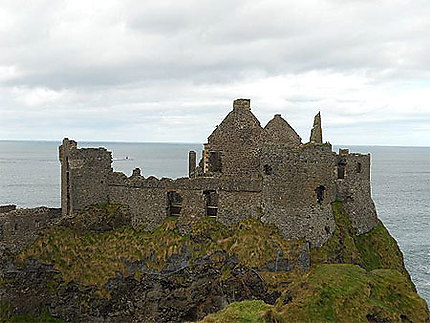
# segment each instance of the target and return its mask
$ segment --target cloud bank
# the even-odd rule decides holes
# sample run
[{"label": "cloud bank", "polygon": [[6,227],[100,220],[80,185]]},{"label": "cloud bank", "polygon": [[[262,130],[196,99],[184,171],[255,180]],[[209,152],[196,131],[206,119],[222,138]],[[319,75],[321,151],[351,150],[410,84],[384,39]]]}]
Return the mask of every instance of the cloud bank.
[{"label": "cloud bank", "polygon": [[58,140],[66,136],[80,140],[203,142],[230,109],[233,99],[241,97],[251,98],[252,109],[264,125],[275,113],[281,113],[304,139],[308,139],[313,117],[318,111],[322,112],[325,139],[335,144],[430,145],[430,36],[430,4],[427,0],[403,1],[356,1],[352,0],[262,1],[208,0],[158,1],[106,0],[100,1],[66,0],[0,1],[0,139],[35,139]]}]

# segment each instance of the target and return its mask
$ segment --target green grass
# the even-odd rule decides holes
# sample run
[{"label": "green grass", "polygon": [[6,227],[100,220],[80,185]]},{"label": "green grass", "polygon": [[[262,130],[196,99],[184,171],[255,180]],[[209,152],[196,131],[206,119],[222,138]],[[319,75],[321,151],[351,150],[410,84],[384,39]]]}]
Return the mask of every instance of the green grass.
[{"label": "green grass", "polygon": [[56,318],[51,316],[48,312],[45,312],[41,314],[36,316],[32,315],[19,315],[13,316],[6,321],[8,323],[60,323],[65,323],[65,321]]},{"label": "green grass", "polygon": [[[134,229],[130,226],[123,226],[117,229],[104,232],[91,232],[71,229],[66,227],[53,227],[43,232],[36,242],[21,253],[17,258],[21,263],[31,256],[45,263],[52,263],[62,274],[65,281],[76,281],[86,285],[95,285],[101,288],[118,272],[126,276],[130,274],[127,270],[126,264],[138,261],[143,261],[149,270],[161,271],[165,267],[167,259],[174,254],[180,254],[186,247],[191,252],[191,261],[204,256],[211,256],[213,261],[223,261],[226,256],[236,255],[241,264],[254,268],[262,267],[268,262],[276,259],[279,250],[283,251],[284,257],[291,259],[296,259],[303,244],[301,241],[285,241],[274,226],[265,225],[256,219],[246,219],[232,228],[228,228],[215,220],[210,218],[202,218],[195,221],[191,227],[191,231],[187,234],[181,234],[176,226],[177,218],[167,218],[163,224],[151,232]],[[228,272],[224,272],[223,278],[228,279]]]},{"label": "green grass", "polygon": [[276,308],[268,309],[267,317],[272,317],[285,322],[367,322],[367,316],[398,322],[402,320],[403,316],[414,322],[425,322],[429,315],[425,301],[418,296],[406,277],[399,272],[394,270],[381,269],[368,272],[359,266],[348,264],[333,264],[331,265],[320,265],[315,267],[307,274],[296,280],[289,288],[293,301],[285,305],[278,301]]},{"label": "green grass", "polygon": [[289,302],[283,304],[283,297],[277,301],[275,306],[268,305],[261,301],[251,301],[232,303],[220,312],[210,315],[201,321],[205,323],[214,322],[276,322],[280,323],[293,322],[368,322],[368,317],[383,322],[402,322],[402,320],[410,320],[414,322],[425,322],[429,320],[429,313],[425,301],[419,297],[409,283],[407,278],[396,270],[380,269],[369,272],[357,265],[345,264],[326,264],[313,267],[308,273],[295,278],[286,289],[290,298]]},{"label": "green grass", "polygon": [[264,323],[263,315],[267,309],[272,307],[260,300],[253,300],[251,301],[246,301],[233,303],[221,311],[207,316],[199,323]]},{"label": "green grass", "polygon": [[365,234],[357,235],[348,216],[345,211],[342,202],[337,201],[332,204],[336,224],[336,228],[332,237],[325,245],[318,249],[313,249],[311,253],[312,258],[312,263],[318,264],[325,263],[344,263],[357,264],[369,271],[376,269],[392,269],[403,273],[409,280],[409,276],[404,266],[403,257],[395,239],[394,240],[381,222],[369,232]]}]

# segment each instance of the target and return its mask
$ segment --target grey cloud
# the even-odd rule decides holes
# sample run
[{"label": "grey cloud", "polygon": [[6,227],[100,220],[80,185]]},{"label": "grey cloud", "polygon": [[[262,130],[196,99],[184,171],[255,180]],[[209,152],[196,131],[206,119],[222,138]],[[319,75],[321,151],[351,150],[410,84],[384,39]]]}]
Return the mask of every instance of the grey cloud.
[{"label": "grey cloud", "polygon": [[[45,1],[30,3],[1,1],[0,21],[0,70],[13,71],[0,77],[0,138],[16,137],[19,132],[20,138],[58,136],[66,129],[71,132],[84,134],[91,139],[155,140],[154,135],[160,135],[160,140],[202,141],[228,110],[235,96],[250,96],[257,105],[256,112],[265,123],[277,109],[289,116],[305,139],[313,114],[320,108],[330,127],[377,127],[372,118],[383,120],[384,116],[376,111],[384,105],[407,124],[408,117],[418,115],[427,120],[427,114],[421,110],[403,112],[390,97],[405,91],[400,100],[406,100],[408,93],[401,85],[422,88],[428,87],[430,41],[427,36],[430,25],[430,3],[424,0],[410,1],[246,1],[217,0],[209,1],[186,0],[179,5],[172,1]],[[338,74],[358,79],[356,83],[345,85],[342,77],[327,84],[325,79]],[[411,98],[413,105],[424,106],[429,96],[419,92],[421,102]],[[286,88],[273,89],[273,77],[285,83]],[[50,127],[52,135],[38,129],[33,123]],[[308,73],[316,73],[319,79],[314,79]],[[334,131],[335,139],[344,137]],[[333,91],[324,91],[326,85]]]}]

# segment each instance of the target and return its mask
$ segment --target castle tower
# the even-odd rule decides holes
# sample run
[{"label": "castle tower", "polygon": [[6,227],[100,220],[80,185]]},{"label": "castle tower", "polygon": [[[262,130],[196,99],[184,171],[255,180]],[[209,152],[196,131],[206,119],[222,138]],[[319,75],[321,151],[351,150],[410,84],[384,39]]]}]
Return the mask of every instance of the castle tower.
[{"label": "castle tower", "polygon": [[321,115],[319,111],[318,113],[314,118],[313,128],[311,130],[310,142],[313,143],[322,144],[322,134],[321,119]]},{"label": "castle tower", "polygon": [[291,147],[298,147],[301,143],[301,138],[285,119],[282,118],[280,114],[276,114],[273,119],[268,122],[264,129],[265,135],[265,142],[272,143],[280,143],[285,144]]},{"label": "castle tower", "polygon": [[91,205],[104,203],[108,203],[108,179],[113,171],[111,167],[112,158],[111,153],[104,148],[84,148],[78,149],[75,141],[64,138],[62,144],[59,148],[59,157],[61,165],[61,207],[63,216],[68,216],[79,210]]}]

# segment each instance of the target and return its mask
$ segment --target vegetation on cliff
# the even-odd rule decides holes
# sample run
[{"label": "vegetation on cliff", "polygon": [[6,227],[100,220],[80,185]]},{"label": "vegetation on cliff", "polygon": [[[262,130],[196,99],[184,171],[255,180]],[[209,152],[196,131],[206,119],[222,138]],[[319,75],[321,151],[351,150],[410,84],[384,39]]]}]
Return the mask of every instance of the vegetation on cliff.
[{"label": "vegetation on cliff", "polygon": [[268,305],[260,301],[247,301],[231,304],[220,312],[207,316],[201,323],[218,322],[371,322],[426,322],[428,318],[425,301],[419,297],[411,287],[406,277],[394,270],[381,269],[368,272],[356,265],[346,264],[335,264],[331,265],[318,265],[312,268],[309,272],[295,280],[274,306]]},{"label": "vegetation on cliff", "polygon": [[[186,272],[173,276],[184,268],[210,263],[213,273],[209,282],[207,277],[200,277],[203,286],[217,282],[219,288],[237,290],[241,285],[249,287],[256,283],[246,276],[257,278],[265,293],[247,293],[240,297],[228,296],[228,303],[233,302],[223,310],[207,316],[202,322],[280,322],[303,321],[412,321],[420,322],[428,320],[429,314],[426,303],[417,294],[403,263],[403,257],[395,241],[381,223],[368,233],[357,236],[341,202],[336,202],[332,205],[337,227],[330,240],[322,248],[309,250],[306,241],[285,241],[274,226],[263,224],[257,219],[247,219],[229,228],[210,218],[198,219],[184,232],[175,218],[167,218],[165,223],[152,232],[132,228],[119,205],[98,206],[88,210],[74,218],[65,220],[62,225],[46,229],[34,243],[15,258],[22,267],[31,260],[53,265],[61,273],[63,284],[76,283],[83,287],[97,290],[97,302],[111,298],[112,282],[119,281],[123,283],[129,280],[131,285],[148,281],[141,278],[154,274],[169,277],[170,283],[180,290],[186,288]],[[242,302],[233,301],[259,297],[264,294],[267,305],[261,298]],[[197,309],[193,314],[185,313],[183,317],[201,317]],[[214,310],[205,310],[206,305],[197,305],[205,314]]]},{"label": "vegetation on cliff", "polygon": [[[300,241],[285,241],[273,226],[264,225],[257,219],[248,219],[229,229],[212,218],[202,218],[193,223],[190,233],[181,234],[176,225],[176,218],[172,217],[167,219],[165,223],[152,232],[135,229],[129,226],[124,226],[116,230],[99,233],[80,230],[74,230],[67,227],[53,227],[45,231],[35,243],[19,255],[18,259],[22,262],[31,257],[46,263],[52,263],[63,275],[65,281],[77,281],[85,285],[95,285],[102,288],[110,278],[114,278],[116,273],[126,276],[131,274],[129,268],[131,264],[139,263],[140,271],[159,272],[166,268],[169,259],[174,255],[181,255],[186,258],[188,263],[192,263],[202,257],[209,257],[215,261],[222,261],[228,254],[237,257],[239,263],[252,268],[258,268],[262,267],[272,260],[276,259],[281,250],[283,256],[292,259],[297,258],[300,249],[304,243]],[[107,213],[113,210],[110,206]],[[135,275],[140,275],[138,270]]]}]

